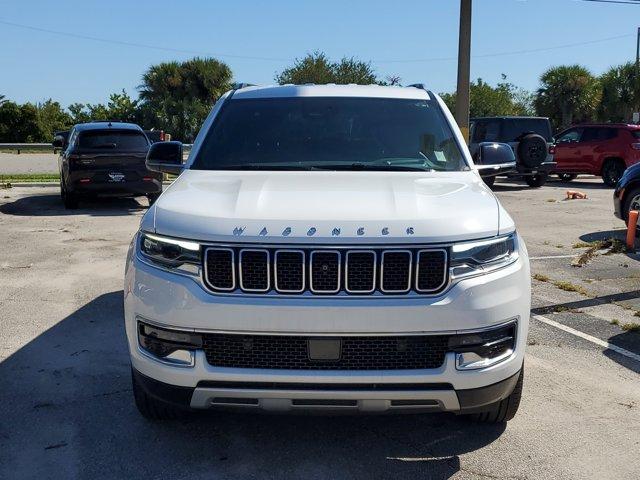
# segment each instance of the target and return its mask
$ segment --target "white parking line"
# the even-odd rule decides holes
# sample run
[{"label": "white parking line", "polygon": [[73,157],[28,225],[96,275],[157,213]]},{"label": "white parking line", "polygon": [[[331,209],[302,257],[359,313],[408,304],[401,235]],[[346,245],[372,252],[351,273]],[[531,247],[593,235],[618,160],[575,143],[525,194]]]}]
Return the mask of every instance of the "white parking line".
[{"label": "white parking line", "polygon": [[537,320],[548,325],[559,329],[579,337],[606,349],[611,350],[619,354],[634,360],[640,362],[640,355],[634,353],[605,341],[582,332],[540,315],[535,314],[531,317]]},{"label": "white parking line", "polygon": [[545,256],[533,257],[529,257],[530,260],[537,260],[552,259],[571,258],[577,257],[579,255],[574,254],[572,255],[563,255]]}]

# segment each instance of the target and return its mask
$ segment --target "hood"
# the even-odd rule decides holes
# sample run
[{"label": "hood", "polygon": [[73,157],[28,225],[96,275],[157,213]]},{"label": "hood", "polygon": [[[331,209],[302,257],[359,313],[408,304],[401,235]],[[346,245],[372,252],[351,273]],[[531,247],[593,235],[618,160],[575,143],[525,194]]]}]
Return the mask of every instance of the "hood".
[{"label": "hood", "polygon": [[207,241],[217,241],[293,243],[316,242],[320,239],[327,243],[361,242],[365,239],[381,243],[434,243],[491,237],[499,233],[501,212],[496,198],[475,172],[363,172],[299,171],[251,172],[186,170],[162,195],[144,218],[142,228],[164,235]]}]

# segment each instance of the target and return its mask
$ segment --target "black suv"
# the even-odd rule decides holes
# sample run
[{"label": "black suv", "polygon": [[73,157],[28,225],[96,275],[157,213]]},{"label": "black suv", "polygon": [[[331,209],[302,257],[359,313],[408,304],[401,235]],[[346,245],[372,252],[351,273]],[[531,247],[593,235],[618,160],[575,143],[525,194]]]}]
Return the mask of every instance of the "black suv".
[{"label": "black suv", "polygon": [[[509,143],[516,155],[516,170],[508,176],[522,176],[530,187],[541,187],[545,182],[550,172],[556,168],[553,156],[553,139],[551,125],[548,118],[540,117],[506,117],[494,117],[472,118],[470,126],[470,142],[469,146],[471,154],[475,159],[481,142],[494,142]],[[483,177],[486,183],[490,186],[495,182],[495,177]]]},{"label": "black suv", "polygon": [[162,191],[162,174],[148,170],[144,164],[151,143],[141,128],[136,124],[112,122],[92,122],[74,125],[66,139],[61,134],[54,137],[53,146],[61,150],[58,162],[60,177],[61,196],[66,208],[70,209],[77,208],[79,200],[91,196],[147,196],[150,205],[158,198]]}]

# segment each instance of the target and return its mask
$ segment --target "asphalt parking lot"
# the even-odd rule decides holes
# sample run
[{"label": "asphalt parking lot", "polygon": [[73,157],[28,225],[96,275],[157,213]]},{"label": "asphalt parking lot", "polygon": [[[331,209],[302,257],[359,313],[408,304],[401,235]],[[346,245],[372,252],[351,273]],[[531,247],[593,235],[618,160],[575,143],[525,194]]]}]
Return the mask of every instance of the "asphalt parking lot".
[{"label": "asphalt parking lot", "polygon": [[[15,187],[0,192],[0,478],[327,478],[618,478],[639,478],[640,460],[640,333],[630,331],[632,323],[640,323],[640,255],[616,252],[616,242],[586,258],[592,241],[624,238],[624,224],[612,216],[611,193],[599,179],[582,178],[570,184],[552,183],[538,190],[514,183],[497,183],[496,191],[527,242],[535,279],[523,401],[517,417],[505,427],[474,425],[450,414],[350,417],[279,416],[208,413],[173,422],[149,423],[138,414],[132,401],[128,356],[122,321],[122,280],[126,249],[146,208],[146,200],[114,200],[82,205],[78,211],[64,211],[56,187]],[[587,192],[588,200],[564,200],[567,187]],[[580,268],[570,265],[580,260],[587,262]]]}]

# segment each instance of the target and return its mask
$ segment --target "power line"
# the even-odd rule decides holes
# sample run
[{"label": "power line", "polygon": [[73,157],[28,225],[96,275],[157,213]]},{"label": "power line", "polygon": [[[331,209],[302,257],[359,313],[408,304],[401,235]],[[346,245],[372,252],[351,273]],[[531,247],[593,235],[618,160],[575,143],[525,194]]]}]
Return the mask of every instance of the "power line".
[{"label": "power line", "polygon": [[[291,62],[296,60],[292,58],[251,56],[210,52],[174,48],[112,39],[111,39],[42,28],[24,24],[0,20],[1,24],[34,31],[110,44],[178,53],[194,55],[202,55],[261,61]],[[536,53],[601,43],[626,38],[635,37],[635,34],[627,34],[610,37],[546,47],[474,55],[473,58],[488,58]],[[457,56],[439,57],[412,59],[375,59],[371,60],[374,64],[415,63],[424,63],[442,61],[455,61]],[[612,0],[608,2],[604,0],[581,0],[585,1],[597,1],[605,3],[619,2],[624,0]],[[635,4],[640,4],[640,1],[634,1]]]},{"label": "power line", "polygon": [[631,4],[640,5],[640,0],[580,0],[583,1],[599,3],[603,3],[622,4]]},{"label": "power line", "polygon": [[[560,45],[549,47],[544,47],[532,49],[527,49],[512,51],[498,52],[486,54],[473,55],[473,58],[485,58],[506,56],[542,52],[587,45],[599,43],[626,38],[635,37],[635,34],[627,34],[599,39]],[[375,63],[393,63],[416,62],[445,61],[458,59],[455,57],[435,57],[431,58],[406,60],[376,60]]]},{"label": "power line", "polygon": [[62,36],[118,45],[166,51],[176,53],[184,53],[194,55],[207,55],[243,59],[273,61],[292,61],[288,58],[278,58],[250,56],[207,52],[172,48],[132,42],[97,37],[49,29],[0,20],[0,24],[41,32]]}]

